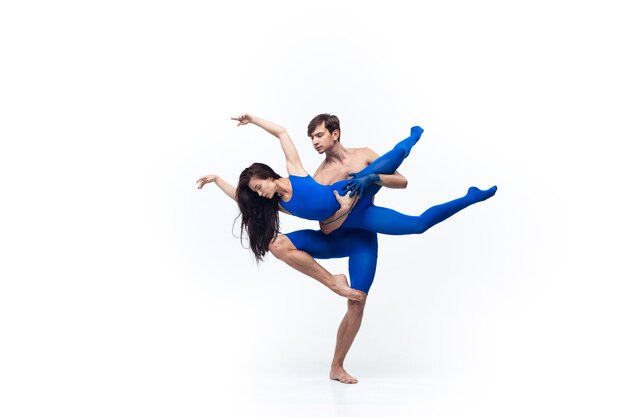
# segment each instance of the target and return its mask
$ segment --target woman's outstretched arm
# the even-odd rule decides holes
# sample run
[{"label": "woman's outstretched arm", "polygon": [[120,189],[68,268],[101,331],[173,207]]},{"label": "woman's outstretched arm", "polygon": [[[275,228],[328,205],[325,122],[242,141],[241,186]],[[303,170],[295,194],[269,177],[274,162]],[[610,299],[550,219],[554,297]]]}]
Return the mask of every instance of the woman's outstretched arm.
[{"label": "woman's outstretched arm", "polygon": [[303,176],[308,175],[301,162],[296,148],[285,128],[281,126],[258,117],[248,114],[244,114],[237,117],[233,117],[230,119],[238,121],[238,126],[244,125],[251,123],[258,126],[279,139],[282,148],[286,159],[287,167],[287,171],[290,175]]},{"label": "woman's outstretched arm", "polygon": [[[196,181],[198,185],[198,189],[202,189],[203,185],[210,183],[214,183],[228,196],[235,201],[237,201],[236,194],[236,188],[224,180],[220,177],[214,174],[209,174],[200,178]],[[286,214],[292,215],[279,204],[279,211],[283,212]]]},{"label": "woman's outstretched arm", "polygon": [[198,185],[198,189],[202,189],[205,184],[212,183],[214,182],[225,194],[235,201],[237,201],[236,196],[236,188],[224,180],[220,177],[214,174],[209,174],[200,178],[196,181]]}]

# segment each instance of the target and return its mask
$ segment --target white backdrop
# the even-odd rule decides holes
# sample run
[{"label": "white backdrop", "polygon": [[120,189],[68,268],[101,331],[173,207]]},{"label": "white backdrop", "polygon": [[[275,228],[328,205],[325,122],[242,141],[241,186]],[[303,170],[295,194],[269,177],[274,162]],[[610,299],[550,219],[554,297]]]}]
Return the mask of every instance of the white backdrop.
[{"label": "white backdrop", "polygon": [[[622,154],[616,150],[624,139],[625,89],[622,39],[625,33],[614,2],[501,2],[363,3],[242,2],[213,6],[200,2],[32,2],[4,2],[0,8],[0,88],[1,184],[0,381],[2,415],[208,415],[291,415],[302,406],[315,415],[378,415],[383,411],[398,415],[529,415],[579,414],[622,415],[625,370],[623,237]],[[469,185],[500,187],[493,199],[470,208],[420,236],[381,236],[377,277],[370,293],[363,325],[345,366],[362,381],[354,388],[326,382],[337,326],[346,308],[344,300],[270,256],[258,267],[237,239],[236,206],[213,185],[197,191],[195,179],[213,172],[234,183],[243,167],[260,160],[285,173],[279,146],[273,138],[254,126],[238,127],[229,118],[245,111],[287,126],[311,174],[321,161],[306,138],[307,121],[320,112],[336,113],[342,120],[342,142],[349,147],[368,146],[382,154],[418,123],[426,132],[400,170],[410,180],[407,190],[381,190],[376,202],[411,214],[464,194]],[[283,217],[284,231],[315,227],[311,222]],[[322,262],[332,272],[348,272],[345,259]]]}]

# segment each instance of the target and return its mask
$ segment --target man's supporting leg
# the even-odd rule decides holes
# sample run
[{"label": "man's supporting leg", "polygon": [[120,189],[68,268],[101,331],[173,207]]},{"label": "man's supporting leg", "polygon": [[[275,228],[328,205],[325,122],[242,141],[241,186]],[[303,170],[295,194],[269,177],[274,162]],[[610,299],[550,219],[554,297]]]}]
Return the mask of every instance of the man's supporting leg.
[{"label": "man's supporting leg", "polygon": [[344,243],[350,248],[349,263],[350,280],[352,288],[361,291],[364,295],[364,299],[360,302],[349,300],[347,311],[338,329],[336,346],[329,377],[344,383],[358,383],[357,379],[347,373],[344,367],[344,360],[360,328],[368,292],[374,280],[377,264],[378,243],[376,234],[362,230],[353,230],[344,238]]},{"label": "man's supporting leg", "polygon": [[279,236],[270,248],[274,255],[300,271],[314,278],[323,283],[328,282],[328,276],[333,276],[318,264],[311,256],[322,259],[349,257],[350,282],[354,292],[360,295],[360,300],[348,300],[348,310],[339,326],[336,345],[329,378],[338,380],[344,383],[358,383],[357,379],[348,374],[344,368],[344,361],[360,327],[363,315],[366,297],[374,279],[377,263],[377,256],[378,246],[376,234],[369,231],[341,228],[331,234],[325,235],[321,231],[303,230]]},{"label": "man's supporting leg", "polygon": [[346,313],[338,328],[336,345],[330,372],[330,378],[348,384],[354,384],[359,381],[344,370],[344,361],[349,350],[360,328],[363,316],[367,295],[362,301],[358,301],[348,300],[348,308]]},{"label": "man's supporting leg", "polygon": [[[333,275],[319,264],[315,260],[310,254],[298,249],[287,235],[279,235],[275,240],[270,243],[269,250],[276,258],[286,263],[296,270],[315,279],[336,293],[352,300],[363,300],[363,293],[350,288],[346,276],[342,274]],[[328,252],[335,255],[331,257],[341,257],[348,256],[336,251],[333,253],[332,248],[338,245],[327,246],[332,242],[330,238],[319,231],[308,230],[304,230],[288,234],[299,242],[306,240],[306,246],[303,242],[302,246],[311,250],[315,256],[314,249],[326,248],[323,252]],[[319,256],[326,259],[329,256]]]}]

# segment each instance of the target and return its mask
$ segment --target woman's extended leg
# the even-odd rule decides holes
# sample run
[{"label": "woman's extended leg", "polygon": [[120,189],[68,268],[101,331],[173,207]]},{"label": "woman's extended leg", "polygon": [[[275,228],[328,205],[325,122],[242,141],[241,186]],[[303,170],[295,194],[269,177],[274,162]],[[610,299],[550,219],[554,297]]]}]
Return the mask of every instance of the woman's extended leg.
[{"label": "woman's extended leg", "polygon": [[424,130],[418,126],[412,127],[410,136],[396,144],[393,149],[379,157],[366,167],[357,173],[357,176],[362,176],[370,173],[385,174],[393,174],[409,154],[412,148],[418,141]]},{"label": "woman's extended leg", "polygon": [[465,196],[430,208],[419,216],[409,216],[387,208],[370,205],[360,210],[355,207],[346,220],[342,227],[353,228],[360,228],[374,232],[391,235],[421,234],[433,226],[445,220],[465,208],[469,206],[492,197],[498,189],[494,186],[486,190],[481,190],[475,187],[471,187]]},{"label": "woman's extended leg", "polygon": [[[361,179],[370,174],[393,174],[409,154],[412,148],[418,141],[424,130],[418,126],[412,127],[410,136],[396,144],[393,149],[382,155],[376,159],[366,167],[357,173],[350,173],[355,177],[352,179],[338,182],[332,185],[343,195],[345,190],[349,191],[355,188],[356,183]],[[360,198],[370,197],[377,193],[381,186],[374,184],[370,184],[364,190]]]}]

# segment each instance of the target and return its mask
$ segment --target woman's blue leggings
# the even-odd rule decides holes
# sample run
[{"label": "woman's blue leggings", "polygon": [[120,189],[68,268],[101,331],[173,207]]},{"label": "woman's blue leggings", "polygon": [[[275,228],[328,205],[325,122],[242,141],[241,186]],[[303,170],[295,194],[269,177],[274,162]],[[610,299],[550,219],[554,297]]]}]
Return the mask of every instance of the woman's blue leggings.
[{"label": "woman's blue leggings", "polygon": [[[373,205],[371,197],[382,187],[374,184],[367,187],[361,197],[344,222],[342,227],[368,230],[373,232],[392,235],[421,234],[433,226],[445,220],[461,210],[478,202],[486,200],[495,194],[498,187],[494,186],[487,190],[481,190],[475,187],[470,187],[466,195],[462,197],[430,208],[418,216],[409,216],[390,209]],[[423,131],[418,125],[411,129],[411,136],[401,141],[390,151],[379,157],[357,174],[356,179],[369,173],[386,174],[393,174],[409,154],[412,148],[420,138]],[[333,188],[341,192],[350,179],[333,184]]]},{"label": "woman's blue leggings", "polygon": [[[403,161],[410,153],[412,148],[419,140],[423,131],[422,127],[417,126],[412,127],[410,136],[396,144],[393,149],[374,160],[373,162],[356,174],[356,178],[372,173],[381,174],[394,174]],[[360,199],[364,200],[374,196],[381,188],[381,185],[373,184],[365,189]],[[352,180],[343,180],[332,184],[332,188],[338,191],[341,195],[345,195],[344,187]]]},{"label": "woman's blue leggings", "polygon": [[[373,205],[372,196],[376,194],[381,186],[374,184],[366,188],[363,194],[340,228],[327,235],[318,230],[302,230],[286,234],[297,249],[307,252],[314,258],[323,259],[349,257],[349,270],[351,287],[368,293],[376,272],[378,245],[376,233],[393,235],[416,234],[423,233],[431,227],[470,205],[493,196],[497,190],[496,186],[484,191],[472,186],[464,197],[430,208],[419,216],[409,216],[390,209]],[[393,174],[409,154],[412,148],[420,138],[423,130],[418,126],[411,128],[411,136],[398,143],[392,150],[378,158],[358,173],[357,177],[371,173],[386,174]],[[343,188],[349,180],[334,183],[332,187],[344,195]]]}]

